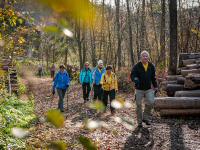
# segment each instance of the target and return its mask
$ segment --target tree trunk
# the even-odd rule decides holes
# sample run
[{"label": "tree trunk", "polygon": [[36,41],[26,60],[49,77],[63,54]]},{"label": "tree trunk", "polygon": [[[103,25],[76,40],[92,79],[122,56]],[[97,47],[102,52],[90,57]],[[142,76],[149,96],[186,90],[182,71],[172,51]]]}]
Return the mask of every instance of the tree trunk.
[{"label": "tree trunk", "polygon": [[155,108],[162,109],[200,109],[200,97],[159,97],[155,98]]},{"label": "tree trunk", "polygon": [[118,66],[118,70],[120,70],[121,66],[121,55],[122,57],[121,48],[121,40],[120,25],[120,20],[119,16],[120,10],[120,0],[115,0],[116,12],[116,19],[117,33],[117,52]]},{"label": "tree trunk", "polygon": [[5,0],[1,0],[0,4],[0,8],[4,8],[5,6]]},{"label": "tree trunk", "polygon": [[[159,46],[158,42],[159,44],[156,30],[155,20],[153,14],[153,2],[154,1],[150,0],[150,5],[151,13],[150,11],[152,22],[152,24],[154,32],[154,38],[156,45],[156,50],[159,57],[160,55]],[[161,57],[157,58],[157,61],[159,58]]]},{"label": "tree trunk", "polygon": [[105,4],[105,0],[102,0],[102,16],[101,29],[101,35],[100,46],[99,51],[100,49],[99,55],[99,59],[101,59],[102,51],[102,46],[104,42],[104,21],[105,23],[104,18],[104,10]]},{"label": "tree trunk", "polygon": [[109,17],[107,20],[107,24],[108,30],[107,28],[108,34],[108,48],[106,52],[106,57],[105,64],[109,64],[107,63],[111,64],[111,60],[113,60],[111,50],[112,52],[112,46],[111,33],[112,35],[111,30]]},{"label": "tree trunk", "polygon": [[200,69],[193,69],[189,70],[181,70],[181,75],[186,76],[189,74],[194,73],[200,73]]},{"label": "tree trunk", "polygon": [[180,31],[180,40],[178,44],[179,52],[183,52],[184,48],[183,50],[184,45],[183,47],[184,41],[183,40],[184,36],[183,31],[184,33],[183,26],[183,15],[184,17],[183,12],[183,8],[181,4],[182,2],[182,0],[179,0],[179,16],[180,28],[179,26],[180,30],[179,33]]},{"label": "tree trunk", "polygon": [[55,62],[55,46],[53,49],[53,65]]},{"label": "tree trunk", "polygon": [[185,59],[187,60],[183,60],[183,66],[191,65],[192,64],[196,63],[196,60],[200,60],[198,59]]},{"label": "tree trunk", "polygon": [[91,58],[93,67],[97,66],[96,65],[96,49],[95,38],[94,29],[91,29],[90,32],[90,37],[91,41],[90,39],[91,49]]},{"label": "tree trunk", "polygon": [[177,84],[184,84],[186,79],[183,77],[177,77]]},{"label": "tree trunk", "polygon": [[140,35],[141,33],[140,38],[140,52],[146,49],[145,40],[145,0],[142,0],[142,9],[141,24],[141,28]]},{"label": "tree trunk", "polygon": [[83,62],[82,49],[81,32],[80,25],[80,21],[79,19],[77,23],[76,21],[75,29],[76,35],[76,39],[78,47],[79,60],[80,70],[83,66]]},{"label": "tree trunk", "polygon": [[83,56],[82,61],[82,66],[81,66],[83,69],[84,64],[86,61],[86,55],[87,51],[86,46],[87,46],[87,42],[85,38],[85,30],[86,30],[84,26],[82,34],[82,58]]},{"label": "tree trunk", "polygon": [[50,69],[49,68],[49,49],[46,49],[46,70]]},{"label": "tree trunk", "polygon": [[65,52],[65,56],[64,63],[66,67],[68,64],[68,47],[66,47]]},{"label": "tree trunk", "polygon": [[199,69],[200,68],[200,64],[189,64],[191,65],[186,65],[186,68],[189,69]]},{"label": "tree trunk", "polygon": [[[195,49],[196,49],[195,52],[200,49],[200,48],[199,45],[200,47],[200,43],[199,40],[200,42],[199,35],[200,34],[196,34],[196,36]],[[199,14],[198,22],[197,31],[200,31],[200,25],[199,27],[200,21],[200,16]]]},{"label": "tree trunk", "polygon": [[170,55],[169,69],[169,73],[172,74],[176,74],[177,70],[177,0],[169,0],[169,7],[170,23],[170,52],[169,57]]},{"label": "tree trunk", "polygon": [[162,11],[161,20],[161,24],[160,39],[160,46],[161,56],[158,58],[162,58],[163,62],[164,68],[166,68],[166,56],[165,43],[166,45],[165,38],[165,29],[166,31],[165,22],[165,13],[166,15],[165,6],[165,2],[166,4],[165,0],[161,0],[161,7]]},{"label": "tree trunk", "polygon": [[200,109],[161,109],[160,111],[160,115],[163,116],[199,116],[200,114]]},{"label": "tree trunk", "polygon": [[179,91],[184,89],[184,85],[178,84],[168,84],[167,87],[167,91],[175,91],[173,92],[178,91]]},{"label": "tree trunk", "polygon": [[139,13],[140,15],[139,10],[141,9],[137,8],[137,16],[138,16],[136,20],[136,44],[137,54],[137,58],[138,60],[137,61],[141,60],[140,59],[140,52],[141,54],[140,48],[141,50],[139,40],[140,39],[139,34]]},{"label": "tree trunk", "polygon": [[175,97],[200,97],[200,90],[193,90],[189,91],[179,91],[175,92]]},{"label": "tree trunk", "polygon": [[187,76],[186,79],[189,79],[193,81],[194,82],[199,84],[200,82],[200,74],[191,74]]},{"label": "tree trunk", "polygon": [[190,59],[195,59],[200,58],[200,53],[180,53],[179,56],[179,67],[182,67],[183,66],[182,62],[183,64],[183,60]]},{"label": "tree trunk", "polygon": [[166,79],[169,80],[177,80],[178,77],[182,77],[182,75],[170,75],[166,76]]},{"label": "tree trunk", "polygon": [[129,49],[131,62],[132,66],[133,66],[135,62],[134,63],[134,59],[133,44],[132,29],[132,28],[131,24],[132,26],[131,21],[131,17],[129,5],[129,0],[126,0],[127,6],[127,14],[128,20],[129,34]]},{"label": "tree trunk", "polygon": [[199,89],[200,88],[200,84],[199,83],[195,83],[191,80],[186,80],[184,84],[184,87],[187,89]]},{"label": "tree trunk", "polygon": [[166,91],[167,91],[167,95],[170,96],[174,96],[174,95],[176,91],[180,91],[184,90],[184,85],[178,84],[167,84]]}]

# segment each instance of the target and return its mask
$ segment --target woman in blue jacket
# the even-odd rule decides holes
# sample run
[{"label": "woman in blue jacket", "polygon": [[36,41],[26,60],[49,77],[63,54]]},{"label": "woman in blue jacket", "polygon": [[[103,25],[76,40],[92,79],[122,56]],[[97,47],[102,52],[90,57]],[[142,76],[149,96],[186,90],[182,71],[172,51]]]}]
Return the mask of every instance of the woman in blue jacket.
[{"label": "woman in blue jacket", "polygon": [[80,79],[80,83],[82,84],[83,95],[84,103],[87,101],[89,101],[89,95],[91,90],[92,78],[92,72],[90,68],[89,69],[89,64],[90,63],[86,62],[83,69],[81,71],[79,79]]},{"label": "woman in blue jacket", "polygon": [[64,99],[66,91],[68,88],[70,84],[70,79],[68,74],[66,70],[65,71],[65,67],[64,65],[60,65],[59,69],[60,67],[60,69],[56,75],[54,79],[53,88],[52,94],[54,95],[55,94],[55,90],[56,88],[59,97],[58,108],[61,112],[64,112]]},{"label": "woman in blue jacket", "polygon": [[103,61],[101,60],[98,61],[98,66],[93,69],[92,79],[93,81],[94,97],[93,99],[96,100],[97,100],[97,99],[101,101],[102,100],[103,92],[102,86],[100,82],[103,74],[105,74],[106,70],[104,66],[103,65]]}]

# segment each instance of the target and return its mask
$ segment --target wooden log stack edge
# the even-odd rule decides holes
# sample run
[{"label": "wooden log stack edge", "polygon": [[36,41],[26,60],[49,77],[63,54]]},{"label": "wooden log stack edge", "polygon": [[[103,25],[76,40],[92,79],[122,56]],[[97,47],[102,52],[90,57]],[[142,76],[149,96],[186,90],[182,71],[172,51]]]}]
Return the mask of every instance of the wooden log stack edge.
[{"label": "wooden log stack edge", "polygon": [[162,89],[166,91],[169,97],[159,97],[155,98],[155,109],[160,112],[160,116],[200,116],[200,53],[180,53],[179,56],[178,60],[179,64],[178,65],[179,67],[176,75],[170,75],[165,78],[161,83],[160,86],[161,84]]}]

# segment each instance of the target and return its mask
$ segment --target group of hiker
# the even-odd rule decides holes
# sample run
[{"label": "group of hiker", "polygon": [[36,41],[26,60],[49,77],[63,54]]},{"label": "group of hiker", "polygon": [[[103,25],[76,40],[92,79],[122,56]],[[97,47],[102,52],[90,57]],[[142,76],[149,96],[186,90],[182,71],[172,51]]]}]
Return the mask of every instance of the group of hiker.
[{"label": "group of hiker", "polygon": [[[39,64],[38,67],[38,76],[41,77],[44,75],[44,68],[42,64]],[[50,72],[51,78],[54,78],[55,73],[56,69],[55,64],[53,64],[50,68]]]},{"label": "group of hiker", "polygon": [[[142,122],[146,123],[146,125],[150,125],[150,117],[149,119],[154,102],[154,96],[157,91],[157,84],[155,76],[155,68],[153,64],[149,60],[149,53],[146,51],[141,51],[141,60],[135,65],[134,65],[130,75],[131,80],[135,83],[135,91],[136,111],[137,117],[138,127],[142,127]],[[115,74],[111,65],[107,65],[105,68],[102,60],[99,60],[96,67],[93,69],[90,68],[89,62],[85,62],[83,69],[81,70],[79,79],[82,86],[84,104],[85,103],[90,100],[90,92],[94,92],[93,99],[94,101],[98,100],[102,102],[105,106],[105,111],[108,104],[108,98],[110,101],[110,106],[111,114],[115,114],[115,108],[111,104],[113,100],[114,100],[116,96],[116,92],[118,91],[118,83],[117,78]],[[70,78],[66,70],[64,65],[60,65],[60,69],[56,75],[53,81],[53,87],[52,94],[54,95],[56,90],[59,96],[58,109],[62,112],[64,112],[64,106],[63,108],[64,101],[64,97],[67,90],[70,85]],[[145,98],[145,104],[144,113],[142,110],[142,99]]]},{"label": "group of hiker", "polygon": [[[108,98],[109,98],[111,103],[115,98],[115,94],[118,89],[117,79],[115,74],[112,70],[112,66],[110,65],[109,65],[105,68],[102,60],[99,60],[98,63],[97,67],[96,67],[92,70],[90,69],[89,64],[87,61],[84,66],[85,67],[81,70],[80,77],[80,82],[82,85],[83,92],[83,96],[84,102],[85,102],[89,101],[89,97],[91,89],[92,86],[94,94],[93,101],[98,100],[102,101],[106,109],[108,102]],[[110,104],[111,113],[114,114],[115,112],[114,108]]]}]

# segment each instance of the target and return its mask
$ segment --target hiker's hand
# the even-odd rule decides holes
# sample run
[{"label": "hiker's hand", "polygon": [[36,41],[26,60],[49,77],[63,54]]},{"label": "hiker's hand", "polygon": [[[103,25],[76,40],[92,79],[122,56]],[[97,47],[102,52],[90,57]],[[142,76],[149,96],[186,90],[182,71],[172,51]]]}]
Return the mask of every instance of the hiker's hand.
[{"label": "hiker's hand", "polygon": [[52,94],[55,95],[55,90],[52,90]]},{"label": "hiker's hand", "polygon": [[158,88],[155,88],[154,91],[154,95],[156,96],[158,92]]}]

